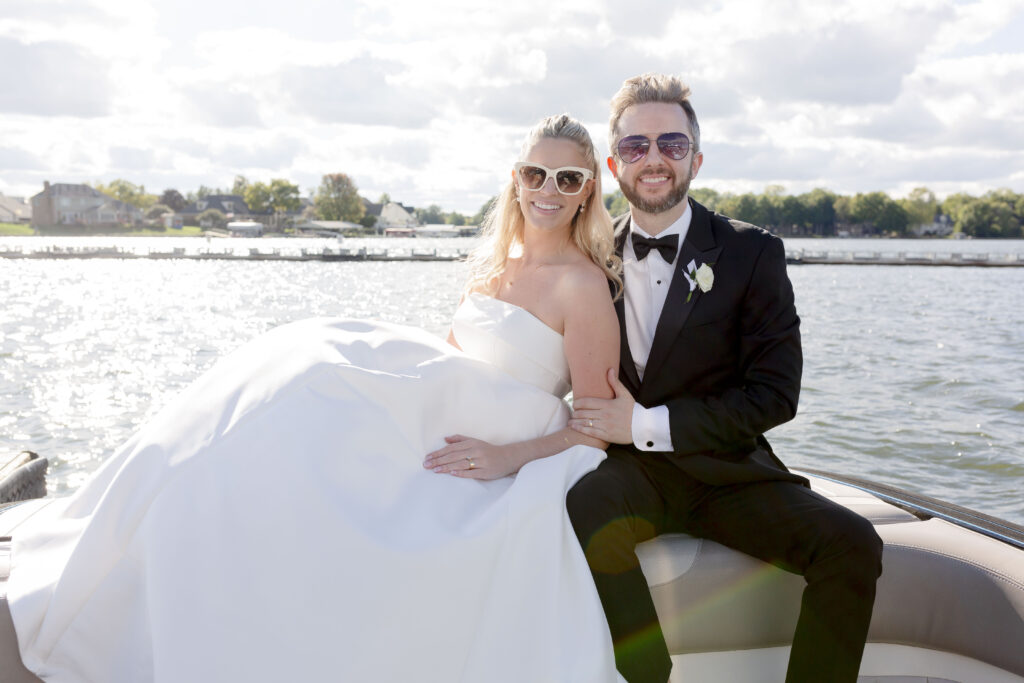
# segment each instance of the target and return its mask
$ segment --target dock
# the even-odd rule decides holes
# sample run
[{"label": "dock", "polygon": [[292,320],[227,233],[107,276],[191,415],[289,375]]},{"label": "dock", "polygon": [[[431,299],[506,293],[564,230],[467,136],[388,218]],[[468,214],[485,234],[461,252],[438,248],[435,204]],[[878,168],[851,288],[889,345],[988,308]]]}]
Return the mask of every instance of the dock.
[{"label": "dock", "polygon": [[[165,250],[96,246],[71,247],[49,246],[44,248],[29,250],[9,247],[0,251],[0,259],[129,259],[213,261],[315,261],[334,262],[405,261],[440,262],[465,260],[469,249],[447,248],[392,248],[376,247],[311,249],[307,248],[234,249],[226,248],[218,249],[208,248],[188,249],[177,247]],[[872,265],[905,266],[1007,267],[1024,267],[1024,254],[952,252],[814,251],[799,249],[786,251],[787,264],[796,265]]]},{"label": "dock", "polygon": [[831,251],[787,250],[786,255],[787,263],[795,265],[872,265],[905,266],[1012,267],[1024,267],[1024,254],[1000,254],[957,252],[923,252]]},{"label": "dock", "polygon": [[136,250],[117,247],[52,247],[34,250],[10,250],[0,251],[0,259],[139,259],[162,260],[172,259],[200,261],[343,261],[453,261],[464,260],[469,252],[465,249],[409,249],[361,248],[286,249],[278,248],[267,249],[251,248],[244,250],[200,248],[194,251],[179,247],[168,250]]}]

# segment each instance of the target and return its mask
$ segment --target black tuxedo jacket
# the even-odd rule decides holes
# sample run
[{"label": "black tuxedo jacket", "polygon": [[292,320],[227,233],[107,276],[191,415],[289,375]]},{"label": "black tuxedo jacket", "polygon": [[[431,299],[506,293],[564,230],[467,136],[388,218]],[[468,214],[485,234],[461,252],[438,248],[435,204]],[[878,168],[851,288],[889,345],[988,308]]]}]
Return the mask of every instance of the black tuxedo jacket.
[{"label": "black tuxedo jacket", "polygon": [[[639,377],[628,346],[623,299],[616,302],[621,332],[620,379],[643,407],[668,406],[673,450],[668,453],[643,453],[631,445],[623,446],[640,456],[670,458],[682,471],[705,483],[719,485],[775,479],[806,483],[806,479],[790,473],[772,451],[762,433],[793,418],[797,410],[802,364],[799,324],[781,240],[762,229],[712,212],[691,199],[692,220],[678,257],[666,300],[656,331],[642,382]],[[710,265],[715,276],[710,291],[692,290],[684,273],[691,262]],[[619,255],[628,234],[630,218],[628,214],[615,220]],[[647,258],[661,258],[654,251]]]}]

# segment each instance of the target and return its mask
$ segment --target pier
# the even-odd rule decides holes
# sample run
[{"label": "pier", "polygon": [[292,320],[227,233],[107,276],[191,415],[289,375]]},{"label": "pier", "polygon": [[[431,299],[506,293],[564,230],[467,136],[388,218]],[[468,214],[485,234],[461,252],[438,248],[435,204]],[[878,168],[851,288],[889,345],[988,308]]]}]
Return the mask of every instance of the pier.
[{"label": "pier", "polygon": [[[247,249],[209,248],[132,249],[110,246],[93,246],[71,247],[49,246],[44,248],[25,250],[18,248],[0,249],[0,259],[144,259],[159,260],[174,259],[200,261],[329,261],[352,262],[375,261],[457,261],[465,259],[469,250],[464,248],[396,248],[374,247],[347,248],[343,247],[314,249],[304,248],[267,248],[251,247]],[[1002,254],[951,252],[814,251],[797,249],[786,251],[787,264],[796,265],[872,265],[905,266],[1007,267],[1024,267],[1024,254]]]},{"label": "pier", "polygon": [[274,248],[268,249],[250,248],[246,250],[222,249],[204,249],[188,250],[182,247],[177,247],[167,250],[135,250],[116,247],[50,247],[36,250],[12,250],[0,251],[0,258],[13,259],[125,259],[231,261],[455,261],[465,259],[468,253],[467,249],[369,248],[332,248],[314,249],[300,248],[294,249]]},{"label": "pier", "polygon": [[891,252],[869,251],[829,251],[787,250],[786,255],[787,263],[797,265],[878,265],[901,266],[961,266],[984,267],[1024,267],[1024,254],[999,254],[948,252]]}]

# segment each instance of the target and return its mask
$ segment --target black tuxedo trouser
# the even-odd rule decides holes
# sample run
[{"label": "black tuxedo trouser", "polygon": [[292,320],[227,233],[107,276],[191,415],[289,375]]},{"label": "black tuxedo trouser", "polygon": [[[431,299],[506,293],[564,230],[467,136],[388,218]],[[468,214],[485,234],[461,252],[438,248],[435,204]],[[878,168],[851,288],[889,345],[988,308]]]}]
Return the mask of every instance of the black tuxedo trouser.
[{"label": "black tuxedo trouser", "polygon": [[641,454],[612,446],[609,457],[572,487],[567,498],[568,512],[591,569],[609,623],[619,672],[631,683],[666,683],[671,667],[669,653],[634,546],[665,532],[682,532],[715,541],[805,577],[805,587],[788,667],[787,683],[809,681],[856,682],[873,606],[876,579],[880,575],[882,543],[869,521],[800,485],[787,481],[767,481],[725,486],[712,486],[691,478],[664,456]]}]

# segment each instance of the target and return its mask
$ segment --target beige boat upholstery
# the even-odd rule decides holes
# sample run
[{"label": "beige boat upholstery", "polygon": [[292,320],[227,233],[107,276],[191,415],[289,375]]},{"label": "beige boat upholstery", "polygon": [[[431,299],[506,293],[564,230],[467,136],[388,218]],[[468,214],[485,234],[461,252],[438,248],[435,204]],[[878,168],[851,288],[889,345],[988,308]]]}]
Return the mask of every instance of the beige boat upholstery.
[{"label": "beige boat upholstery", "polygon": [[[922,520],[859,489],[810,476],[813,489],[870,519],[884,542],[883,575],[879,581],[865,659],[861,668],[862,682],[942,681],[943,670],[934,671],[928,653],[945,653],[958,675],[947,679],[964,683],[1024,680],[1024,551],[938,519]],[[672,654],[683,656],[699,653],[734,653],[717,661],[737,660],[735,653],[787,647],[795,627],[804,580],[713,542],[682,535],[667,535],[641,545],[638,550]],[[767,665],[778,673],[763,680],[783,680],[786,656],[775,653],[774,660],[752,658],[748,672]],[[753,675],[718,680],[762,680]],[[903,647],[898,650],[874,647],[883,644]],[[697,671],[723,671],[723,667],[701,668]],[[707,680],[698,677],[678,680]]]},{"label": "beige boat upholstery", "polygon": [[[862,683],[987,683],[1024,683],[1024,551],[938,519],[922,520],[861,490],[811,476],[813,489],[870,519],[885,542],[883,565],[861,676]],[[681,535],[667,535],[641,545],[638,549],[675,663],[672,680],[782,681],[789,644],[798,615],[803,579],[712,542]],[[37,683],[38,679],[21,666],[5,596],[10,544],[0,539],[0,681],[7,683]],[[0,516],[0,538],[14,534],[21,522],[41,505],[35,500],[6,510]]]}]

